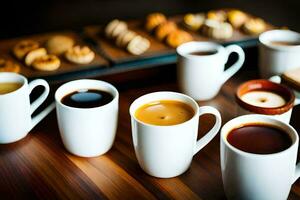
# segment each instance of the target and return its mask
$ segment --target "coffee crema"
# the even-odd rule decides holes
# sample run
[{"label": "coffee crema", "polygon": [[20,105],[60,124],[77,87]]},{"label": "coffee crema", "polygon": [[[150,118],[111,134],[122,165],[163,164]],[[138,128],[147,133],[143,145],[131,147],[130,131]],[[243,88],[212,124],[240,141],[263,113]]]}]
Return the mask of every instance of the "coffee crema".
[{"label": "coffee crema", "polygon": [[61,102],[65,105],[72,107],[81,108],[90,108],[99,107],[107,104],[113,100],[113,95],[108,92],[95,89],[82,89],[68,94],[61,99]]},{"label": "coffee crema", "polygon": [[276,46],[296,46],[300,45],[300,41],[271,41],[270,44]]},{"label": "coffee crema", "polygon": [[4,82],[0,83],[0,95],[3,94],[1,95],[5,94],[10,93],[17,90],[22,87],[23,84],[22,83],[14,82]]},{"label": "coffee crema", "polygon": [[202,56],[212,55],[217,53],[218,52],[214,50],[211,50],[207,51],[196,51],[188,53],[191,55]]},{"label": "coffee crema", "polygon": [[227,141],[233,146],[241,150],[249,153],[260,154],[268,154],[277,153],[285,150],[292,145],[292,140],[288,134],[282,130],[278,128],[268,124],[259,124],[253,123],[255,124],[247,124],[237,128],[231,130],[227,136]]},{"label": "coffee crema", "polygon": [[195,113],[192,107],[185,103],[180,101],[174,100],[160,100],[158,101],[154,101],[141,106],[136,110],[135,115],[137,119],[145,123],[154,125],[165,126],[180,124],[189,120],[193,117]]}]

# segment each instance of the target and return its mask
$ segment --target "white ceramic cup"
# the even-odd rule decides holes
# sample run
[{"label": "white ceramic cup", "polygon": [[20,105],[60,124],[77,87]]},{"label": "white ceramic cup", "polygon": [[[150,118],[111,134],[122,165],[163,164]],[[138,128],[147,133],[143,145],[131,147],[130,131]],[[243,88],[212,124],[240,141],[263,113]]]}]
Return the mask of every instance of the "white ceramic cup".
[{"label": "white ceramic cup", "polygon": [[271,41],[295,42],[300,43],[300,34],[296,32],[288,30],[273,30],[262,33],[259,37],[259,68],[260,74],[262,78],[268,78],[274,75],[282,74],[284,72],[288,70],[296,68],[300,66],[300,45],[288,46],[271,45]]},{"label": "white ceramic cup", "polygon": [[[177,51],[178,56],[177,73],[178,81],[180,89],[186,94],[197,100],[208,100],[216,96],[223,84],[231,77],[241,68],[243,64],[245,59],[245,55],[243,49],[237,45],[231,45],[224,47],[216,43],[210,42],[189,42],[178,46]],[[226,62],[227,62],[229,55],[234,52],[238,54],[238,60],[230,67],[224,71]],[[202,56],[189,54],[197,51],[216,51],[216,53],[211,55],[204,55]]]},{"label": "white ceramic cup", "polygon": [[[140,97],[133,102],[130,107],[131,122],[132,128],[132,135],[135,152],[139,163],[142,169],[147,173],[153,176],[161,178],[170,178],[181,174],[186,171],[189,167],[193,157],[196,153],[204,147],[215,137],[219,130],[221,125],[221,117],[219,112],[215,108],[208,106],[199,107],[197,103],[190,97],[180,93],[170,92],[155,92]],[[175,100],[183,102],[191,106],[195,110],[195,115],[189,120],[180,124],[168,126],[162,126],[147,124],[139,120],[135,117],[135,113],[138,108],[143,105],[156,100]],[[216,117],[216,121],[212,129],[203,137],[197,141],[199,117],[205,114],[212,114]]]},{"label": "white ceramic cup", "polygon": [[[223,182],[226,195],[228,199],[259,200],[282,200],[287,199],[292,184],[297,180],[300,175],[300,165],[296,165],[299,138],[296,130],[291,126],[278,120],[264,116],[264,115],[253,114],[251,115],[246,115],[235,118],[226,123],[222,128],[220,138],[221,148],[220,152],[221,156],[221,166]],[[269,124],[282,129],[288,134],[292,140],[292,145],[287,149],[278,153],[268,154],[255,154],[242,151],[231,145],[227,140],[228,133],[233,129],[249,123],[262,123]]]},{"label": "white ceramic cup", "polygon": [[[83,157],[93,157],[101,155],[107,152],[112,147],[115,137],[117,128],[118,116],[118,108],[119,94],[116,88],[112,85],[103,81],[86,79],[82,79],[69,82],[64,84],[58,88],[55,94],[55,99],[56,103],[58,124],[62,140],[67,150],[73,154]],[[63,104],[61,101],[63,97],[71,93],[83,89],[94,89],[108,92],[113,95],[113,100],[107,104],[98,107],[90,108],[81,108],[71,107]]]},{"label": "white ceramic cup", "polygon": [[[11,143],[17,141],[25,137],[31,129],[41,121],[49,112],[46,110],[42,111],[33,118],[31,116],[34,111],[45,101],[49,93],[49,85],[45,80],[39,79],[31,81],[28,85],[27,79],[23,76],[15,73],[1,72],[0,75],[0,83],[11,82],[16,83],[20,83],[23,85],[18,89],[9,93],[0,95],[0,144]],[[29,96],[33,89],[38,86],[43,86],[45,89],[41,95],[32,103],[30,105],[30,100]]]}]

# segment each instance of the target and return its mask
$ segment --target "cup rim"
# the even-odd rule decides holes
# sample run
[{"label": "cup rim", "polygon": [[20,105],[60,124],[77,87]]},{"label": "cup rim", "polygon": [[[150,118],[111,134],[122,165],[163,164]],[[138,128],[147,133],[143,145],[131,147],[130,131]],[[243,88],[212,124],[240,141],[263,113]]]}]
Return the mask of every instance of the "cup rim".
[{"label": "cup rim", "polygon": [[[189,96],[182,93],[169,91],[158,91],[160,92],[156,92],[148,93],[139,97],[132,102],[129,108],[129,113],[132,118],[141,124],[145,125],[143,126],[153,127],[166,128],[180,126],[188,123],[198,116],[199,110],[199,106],[197,102],[192,98]],[[184,122],[178,124],[170,125],[157,125],[146,123],[136,118],[135,113],[136,111],[140,106],[133,110],[133,106],[135,106],[135,104],[143,98],[145,98],[148,96],[154,95],[157,94],[172,94],[180,96],[185,98],[192,102],[195,106],[196,110],[194,110],[195,112],[192,118]],[[158,98],[161,100],[170,100],[167,98]],[[149,102],[144,102],[143,105],[144,105],[150,102],[148,101]],[[187,105],[187,102],[183,102],[186,103]],[[194,109],[193,106],[192,108]],[[180,101],[179,99],[178,101]]]},{"label": "cup rim", "polygon": [[[99,80],[93,79],[77,79],[79,80],[75,80],[67,82],[61,85],[56,91],[54,97],[55,95],[55,102],[60,106],[64,108],[75,110],[81,110],[79,111],[90,110],[103,109],[107,107],[117,100],[119,98],[119,94],[117,89],[111,84],[107,82]],[[90,108],[84,108],[74,107],[66,105],[61,102],[61,97],[59,100],[58,94],[59,92],[69,85],[71,85],[79,82],[96,82],[99,84],[101,84],[107,86],[114,91],[115,94],[112,100],[108,103],[104,105]],[[71,92],[66,92],[61,96],[64,96],[70,93]],[[76,91],[76,89],[73,90]]]},{"label": "cup rim", "polygon": [[[224,47],[221,45],[215,42],[207,41],[190,41],[192,42],[187,42],[180,45],[176,48],[176,50],[177,54],[183,57],[190,58],[188,59],[210,58],[215,56],[219,54],[223,51],[224,51]],[[190,51],[187,53],[182,51],[185,51],[182,49],[184,49],[190,46],[197,46],[197,48],[201,48],[199,47],[204,45],[207,46],[214,46],[216,51],[216,53],[215,54],[207,55],[192,55],[189,53],[194,51]]]},{"label": "cup rim", "polygon": [[16,94],[17,93],[24,88],[25,88],[28,83],[27,79],[22,75],[14,72],[1,72],[0,75],[0,79],[1,77],[1,76],[12,77],[17,77],[21,79],[22,81],[22,86],[19,88],[11,92],[4,94],[0,94],[0,97],[4,97]]},{"label": "cup rim", "polygon": [[[237,153],[243,156],[255,158],[260,158],[271,157],[280,156],[288,152],[298,143],[299,139],[297,132],[290,124],[285,123],[281,121],[264,115],[258,114],[249,114],[247,115],[243,115],[232,119],[225,123],[221,129],[220,134],[221,139],[220,140],[230,149],[236,153]],[[286,132],[292,140],[292,144],[286,149],[282,151],[274,153],[266,154],[259,154],[247,152],[239,149],[230,144],[227,139],[227,136],[231,130],[240,126],[243,123],[236,123],[234,122],[244,118],[251,118],[253,119],[248,120],[248,122],[243,124],[259,123],[263,123],[268,124],[272,126],[280,128],[284,130],[286,129],[282,128],[283,127],[284,127],[290,130],[289,133]],[[255,119],[254,118],[259,118],[261,119],[260,120]],[[265,118],[262,122],[261,118]],[[232,128],[228,128],[230,125],[232,126]],[[228,129],[228,131],[224,132],[226,131],[223,129]],[[233,123],[237,124],[235,125],[231,125]],[[290,132],[292,135],[294,136],[290,136]],[[265,122],[268,121],[270,122]]]},{"label": "cup rim", "polygon": [[[300,43],[299,45],[287,46],[276,46],[269,43],[272,40],[270,39],[266,39],[267,37],[270,38],[272,38],[268,35],[273,34],[286,34],[295,35],[293,36],[298,37],[298,42],[300,42],[300,35],[299,33],[294,31],[288,30],[274,29],[276,30],[271,30],[264,32],[260,34],[258,39],[260,43],[267,47],[271,49],[280,50],[286,50],[284,51],[292,50],[300,48]],[[282,36],[283,40],[287,41],[289,40],[283,39],[287,37],[283,37]]]},{"label": "cup rim", "polygon": [[[295,96],[293,92],[288,88],[283,85],[267,80],[263,79],[257,79],[253,80],[247,81],[238,86],[238,87],[235,94],[235,98],[239,106],[251,112],[258,113],[256,114],[275,115],[282,114],[288,111],[292,108],[293,108],[295,100]],[[286,101],[286,103],[282,106],[278,107],[266,108],[253,105],[246,102],[241,99],[242,96],[248,92],[253,91],[262,90],[266,89],[266,91],[272,91],[276,93],[282,92],[281,93],[285,95],[283,96]]]}]

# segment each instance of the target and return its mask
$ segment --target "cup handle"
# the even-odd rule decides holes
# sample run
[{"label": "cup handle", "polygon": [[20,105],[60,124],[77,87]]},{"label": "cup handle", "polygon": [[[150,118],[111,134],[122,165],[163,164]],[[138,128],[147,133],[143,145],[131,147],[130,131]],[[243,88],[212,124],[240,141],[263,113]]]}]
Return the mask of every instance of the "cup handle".
[{"label": "cup handle", "polygon": [[243,50],[240,46],[236,45],[230,45],[226,47],[225,48],[227,52],[227,60],[229,56],[229,55],[234,52],[238,54],[238,58],[236,62],[226,70],[223,73],[222,80],[221,78],[222,83],[224,83],[236,73],[242,66],[245,60],[245,54]]},{"label": "cup handle", "polygon": [[[30,114],[32,114],[46,99],[50,91],[48,83],[45,80],[39,79],[35,80],[34,80],[29,83],[29,94],[31,94],[31,93],[35,87],[39,86],[43,86],[45,89],[41,95],[30,105]],[[42,111],[34,117],[32,119],[31,129],[45,117],[49,112],[49,107]],[[52,103],[50,106],[50,112],[53,108],[51,110],[51,108]]]},{"label": "cup handle", "polygon": [[221,116],[218,110],[213,107],[209,106],[202,106],[204,107],[199,107],[199,118],[201,115],[208,114],[212,114],[215,116],[216,120],[215,124],[209,132],[205,134],[205,136],[200,139],[196,142],[196,145],[194,151],[194,155],[209,143],[217,134],[221,126]]}]

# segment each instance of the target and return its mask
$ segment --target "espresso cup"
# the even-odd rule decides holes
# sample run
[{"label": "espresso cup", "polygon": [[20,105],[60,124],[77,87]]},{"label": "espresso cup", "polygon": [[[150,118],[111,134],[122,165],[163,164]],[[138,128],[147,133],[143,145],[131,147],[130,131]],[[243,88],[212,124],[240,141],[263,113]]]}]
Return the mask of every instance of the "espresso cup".
[{"label": "espresso cup", "polygon": [[[245,59],[245,55],[243,49],[237,45],[231,45],[224,47],[216,43],[210,42],[189,42],[179,46],[177,49],[178,59],[177,70],[177,74],[179,86],[182,92],[188,95],[197,100],[208,100],[216,96],[223,84],[231,77],[241,68],[243,64]],[[238,60],[230,67],[224,71],[226,62],[227,62],[229,55],[234,52],[238,54]],[[190,54],[194,52],[216,52],[209,55],[196,55]]]},{"label": "espresso cup", "polygon": [[[221,167],[223,183],[226,195],[228,199],[266,200],[280,200],[287,199],[292,184],[297,180],[300,175],[300,165],[296,165],[298,146],[299,141],[297,131],[291,126],[278,120],[261,115],[254,114],[237,117],[231,120],[224,125],[221,130],[220,140],[221,146],[220,154],[221,158]],[[279,128],[289,135],[292,141],[290,146],[286,149],[277,153],[265,154],[258,154],[250,153],[240,150],[229,143],[227,139],[228,134],[234,129],[250,123],[267,124]]]},{"label": "espresso cup", "polygon": [[[140,97],[131,104],[129,111],[131,116],[132,136],[136,156],[139,164],[144,171],[150,175],[161,178],[167,178],[174,177],[183,173],[188,169],[195,154],[204,147],[215,137],[219,130],[221,125],[221,117],[219,112],[215,108],[208,106],[199,107],[197,103],[190,97],[180,93],[172,92],[155,92]],[[190,106],[194,111],[193,117],[189,120],[179,124],[163,126],[150,124],[143,122],[136,118],[135,114],[138,108],[150,102],[161,100],[174,100],[182,102]],[[206,114],[214,114],[216,121],[212,129],[203,137],[197,141],[199,117],[199,116]]]},{"label": "espresso cup", "polygon": [[[45,80],[39,79],[31,81],[29,85],[27,80],[24,76],[15,73],[1,72],[0,75],[0,83],[15,83],[20,84],[19,88],[15,90],[5,94],[0,94],[0,143],[2,144],[11,143],[19,140],[25,137],[31,129],[41,121],[51,110],[46,109],[38,114],[34,117],[30,117],[33,113],[46,99],[49,93],[49,85]],[[30,100],[29,96],[33,89],[38,86],[43,86],[45,89],[41,95],[33,102],[30,105]]]},{"label": "espresso cup", "polygon": [[[249,114],[262,114],[279,120],[285,123],[289,123],[291,118],[293,107],[300,103],[300,99],[295,97],[294,92],[288,88],[283,85],[267,80],[261,79],[256,80],[251,80],[244,83],[239,86],[237,90],[235,95],[237,104],[239,105],[238,110],[237,116]],[[276,94],[282,97],[286,101],[283,105],[276,107],[265,107],[254,105],[244,101],[242,98],[242,96],[248,93],[248,92],[262,91],[271,92]],[[272,102],[272,97],[264,96],[265,100],[271,100]],[[262,97],[255,96],[255,101]]]},{"label": "espresso cup", "polygon": [[[296,68],[300,66],[300,62],[299,58],[300,54],[300,34],[296,32],[288,30],[272,30],[262,33],[259,37],[259,71],[262,78],[268,78],[274,75],[282,74],[284,72],[288,70]],[[295,43],[298,45],[275,45],[271,42],[280,42]]]},{"label": "espresso cup", "polygon": [[[112,85],[104,81],[85,79],[68,82],[64,84],[57,89],[55,96],[58,124],[60,133],[64,146],[71,153],[83,157],[93,157],[101,155],[107,152],[112,147],[115,137],[117,128],[118,116],[118,108],[119,94],[116,88]],[[113,97],[112,101],[104,105],[98,107],[88,108],[71,107],[62,103],[63,97],[74,92],[87,89],[91,89],[105,91],[111,94]]]}]

